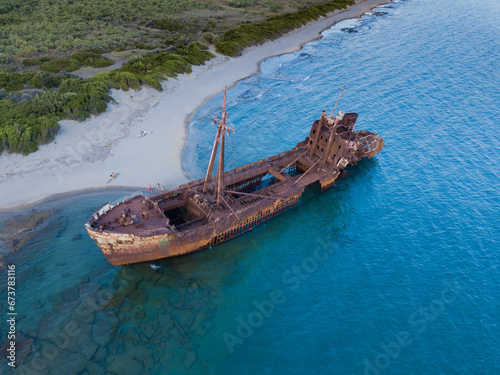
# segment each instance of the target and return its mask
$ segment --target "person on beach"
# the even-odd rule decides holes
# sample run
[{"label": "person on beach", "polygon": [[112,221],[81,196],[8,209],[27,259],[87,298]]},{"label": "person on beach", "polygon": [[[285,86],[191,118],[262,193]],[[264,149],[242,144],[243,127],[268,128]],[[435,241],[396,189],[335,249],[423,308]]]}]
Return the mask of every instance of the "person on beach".
[{"label": "person on beach", "polygon": [[157,183],[157,187],[158,191],[161,191],[161,187],[159,183]]},{"label": "person on beach", "polygon": [[152,189],[149,183],[148,185],[148,189],[150,196],[152,193]]}]

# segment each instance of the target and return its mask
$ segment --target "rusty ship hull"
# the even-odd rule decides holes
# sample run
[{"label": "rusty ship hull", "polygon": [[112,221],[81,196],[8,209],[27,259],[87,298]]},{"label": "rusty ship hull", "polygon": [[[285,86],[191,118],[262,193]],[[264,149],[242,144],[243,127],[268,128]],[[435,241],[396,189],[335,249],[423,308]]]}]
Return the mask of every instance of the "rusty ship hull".
[{"label": "rusty ship hull", "polygon": [[[378,154],[384,145],[383,139],[375,133],[354,130],[358,114],[341,112],[335,117],[329,116],[323,111],[321,118],[313,123],[309,136],[292,149],[271,157],[228,171],[224,171],[224,135],[228,130],[224,106],[207,173],[205,178],[185,184],[174,190],[152,196],[146,196],[139,193],[112,204],[108,203],[95,211],[85,225],[89,234],[111,264],[118,266],[134,263],[151,261],[191,253],[231,239],[296,206],[300,197],[307,186],[318,183],[323,191],[333,186],[347,165],[353,165],[363,158],[369,158]],[[217,174],[212,175],[215,157],[220,142],[220,151]]]}]

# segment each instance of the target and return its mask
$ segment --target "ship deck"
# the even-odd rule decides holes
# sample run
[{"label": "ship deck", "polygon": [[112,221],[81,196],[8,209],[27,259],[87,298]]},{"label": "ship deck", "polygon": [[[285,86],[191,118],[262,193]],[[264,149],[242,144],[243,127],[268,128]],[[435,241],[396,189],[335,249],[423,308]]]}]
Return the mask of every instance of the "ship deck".
[{"label": "ship deck", "polygon": [[[110,209],[93,222],[92,226],[107,232],[142,235],[164,234],[170,232],[182,232],[204,224],[209,220],[214,220],[227,216],[229,212],[236,213],[252,206],[260,206],[262,201],[278,201],[303,190],[305,186],[324,178],[335,179],[339,173],[337,169],[319,167],[317,156],[309,157],[303,148],[297,147],[280,154],[225,172],[225,178],[228,183],[223,207],[214,207],[213,203],[204,205],[188,196],[190,192],[200,193],[204,180],[198,180],[182,185],[178,189],[149,197],[145,197],[141,195],[134,197]],[[261,179],[265,176],[273,181],[267,186],[261,187],[254,190],[245,188],[248,182],[257,177]],[[190,215],[183,213],[186,217],[181,222],[169,221],[174,218],[169,213],[180,213],[174,210],[187,205],[191,206]],[[307,172],[299,171],[295,167],[298,162]],[[202,198],[211,201],[210,193],[202,194]],[[294,167],[297,173],[290,173]]]},{"label": "ship deck", "polygon": [[155,231],[163,233],[167,232],[166,220],[164,216],[160,211],[156,209],[153,203],[142,196],[136,196],[125,202],[112,208],[94,222],[93,226],[103,230],[118,233],[133,233],[139,235],[143,235],[154,234]]}]

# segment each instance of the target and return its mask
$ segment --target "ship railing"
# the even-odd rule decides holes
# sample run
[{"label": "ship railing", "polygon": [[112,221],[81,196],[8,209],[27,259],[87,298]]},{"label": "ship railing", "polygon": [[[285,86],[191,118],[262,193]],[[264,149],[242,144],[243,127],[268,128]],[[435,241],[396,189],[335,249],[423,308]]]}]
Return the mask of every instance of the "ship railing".
[{"label": "ship railing", "polygon": [[99,208],[91,214],[91,216],[89,220],[85,225],[86,227],[90,227],[92,223],[96,222],[99,218],[99,217],[103,215],[111,209],[110,203],[106,203],[106,204]]},{"label": "ship railing", "polygon": [[110,210],[111,209],[120,204],[137,196],[144,196],[142,192],[140,191],[136,191],[136,192],[129,194],[114,201],[107,204],[110,206]]},{"label": "ship railing", "polygon": [[[375,137],[371,135],[369,135],[359,139],[358,143],[361,147],[365,153],[369,153],[377,149],[379,144],[379,140]],[[370,139],[373,138],[375,139]]]},{"label": "ship railing", "polygon": [[268,162],[273,161],[280,159],[289,154],[291,150],[289,150],[273,156],[246,165],[232,170],[225,173],[226,176],[231,175],[250,168],[254,166],[256,166],[264,164]]},{"label": "ship railing", "polygon": [[[119,204],[123,203],[124,202],[137,196],[144,196],[142,192],[138,191],[136,192],[135,192],[120,198],[119,199],[112,202],[109,202],[104,205],[95,211],[93,213],[90,217],[94,219],[94,223],[96,221],[102,216]],[[89,225],[90,227],[90,222]]]},{"label": "ship railing", "polygon": [[[264,164],[267,162],[279,160],[291,152],[296,150],[294,148],[276,155],[254,162],[250,164],[245,165],[226,172],[225,171],[224,176],[229,176],[251,168],[258,165]],[[180,185],[177,190],[185,189],[186,188],[191,187],[200,183],[204,180],[202,179],[193,181]],[[213,175],[212,178],[216,178],[216,175]]]}]

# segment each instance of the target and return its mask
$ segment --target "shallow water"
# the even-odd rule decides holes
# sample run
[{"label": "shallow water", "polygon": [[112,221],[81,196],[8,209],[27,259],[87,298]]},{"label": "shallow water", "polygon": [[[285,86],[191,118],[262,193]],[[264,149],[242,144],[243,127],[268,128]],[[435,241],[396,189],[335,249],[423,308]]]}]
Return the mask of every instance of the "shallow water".
[{"label": "shallow water", "polygon": [[[499,85],[499,28],[500,5],[495,1],[409,0],[381,8],[360,20],[345,21],[325,32],[322,40],[308,44],[299,52],[267,60],[262,65],[263,74],[244,81],[228,93],[230,119],[236,128],[227,145],[229,167],[239,166],[290,148],[307,135],[311,125],[324,109],[331,111],[342,85],[347,84],[338,109],[359,113],[358,127],[382,134],[386,144],[381,154],[350,169],[350,177],[322,195],[310,188],[297,208],[231,241],[196,254],[152,265],[146,264],[120,268],[110,266],[84,231],[83,223],[98,205],[128,193],[124,191],[87,194],[40,206],[59,209],[29,241],[5,262],[17,265],[17,310],[22,316],[16,326],[30,349],[23,359],[25,372],[44,373],[128,373],[263,374],[269,373],[398,374],[499,374],[500,356],[498,347],[500,310],[499,241],[500,186]],[[209,119],[220,110],[221,95],[199,110],[191,124],[184,165],[193,178],[203,177],[215,133]],[[6,270],[0,274],[1,300],[6,301]],[[7,329],[6,319],[2,319],[2,333]]]}]

